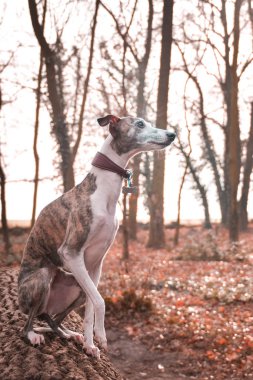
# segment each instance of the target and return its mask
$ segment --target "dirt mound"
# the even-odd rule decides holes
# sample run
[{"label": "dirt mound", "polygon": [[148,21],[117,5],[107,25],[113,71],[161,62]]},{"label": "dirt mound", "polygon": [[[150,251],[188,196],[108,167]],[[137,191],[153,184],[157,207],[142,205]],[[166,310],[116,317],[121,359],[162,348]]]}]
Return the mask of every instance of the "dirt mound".
[{"label": "dirt mound", "polygon": [[[101,360],[96,360],[89,357],[84,353],[81,346],[72,341],[68,341],[49,333],[45,335],[46,344],[40,347],[33,347],[22,337],[22,331],[25,321],[25,316],[19,311],[17,301],[17,269],[12,269],[2,268],[0,271],[0,297],[1,301],[0,320],[0,378],[7,380],[34,380],[38,379],[43,380],[56,379],[91,380],[96,380],[107,379],[114,380],[122,379],[121,375],[114,369],[106,356],[102,352]],[[72,313],[66,320],[66,326],[71,329],[81,331],[82,324],[81,319],[76,313]]]}]

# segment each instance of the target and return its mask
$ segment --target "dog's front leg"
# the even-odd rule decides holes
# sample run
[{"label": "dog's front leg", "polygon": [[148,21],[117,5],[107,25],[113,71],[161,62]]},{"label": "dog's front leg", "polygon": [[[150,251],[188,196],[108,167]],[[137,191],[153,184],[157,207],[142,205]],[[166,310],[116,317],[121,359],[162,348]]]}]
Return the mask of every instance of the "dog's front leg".
[{"label": "dog's front leg", "polygon": [[[101,335],[99,331],[97,331],[97,327],[95,323],[95,329],[94,326],[94,309],[92,301],[88,297],[85,306],[84,328],[84,335],[86,343],[89,345],[93,344],[93,328],[95,331],[95,336],[96,338],[102,346],[102,348],[107,349],[107,346],[106,341],[101,342],[99,338]],[[90,276],[94,283],[97,288],[99,281],[101,273],[101,269],[102,265],[100,262],[96,267],[90,274]],[[104,334],[105,336],[105,331]]]},{"label": "dog's front leg", "polygon": [[[64,265],[73,275],[89,299],[88,304],[87,320],[93,317],[93,309],[94,307],[95,321],[95,331],[96,337],[102,347],[106,348],[107,344],[104,325],[105,307],[104,301],[102,297],[98,291],[96,286],[90,276],[85,265],[84,261],[83,252],[73,252],[73,247],[71,251],[65,243],[58,251],[64,263]],[[85,348],[88,353],[94,356],[99,357],[99,350],[95,348],[93,341],[93,332],[89,334],[88,339],[85,344]],[[93,307],[88,306],[90,301]]]}]

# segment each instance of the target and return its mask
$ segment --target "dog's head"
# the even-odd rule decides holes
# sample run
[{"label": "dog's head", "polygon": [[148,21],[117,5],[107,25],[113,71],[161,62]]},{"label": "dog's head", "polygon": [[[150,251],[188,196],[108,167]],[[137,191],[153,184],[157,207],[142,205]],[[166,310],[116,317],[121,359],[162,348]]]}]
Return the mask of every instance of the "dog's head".
[{"label": "dog's head", "polygon": [[160,150],[170,145],[174,140],[176,136],[175,133],[153,127],[150,123],[141,118],[128,116],[122,118],[112,115],[108,115],[97,120],[100,126],[105,126],[109,124],[109,130],[113,138],[112,143],[113,149],[120,155],[128,152],[131,156],[142,151]]}]

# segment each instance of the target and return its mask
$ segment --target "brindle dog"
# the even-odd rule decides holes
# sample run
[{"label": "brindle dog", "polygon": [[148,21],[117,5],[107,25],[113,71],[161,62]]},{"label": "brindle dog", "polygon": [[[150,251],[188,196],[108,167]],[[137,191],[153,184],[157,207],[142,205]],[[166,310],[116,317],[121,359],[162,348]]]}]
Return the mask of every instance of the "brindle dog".
[{"label": "brindle dog", "polygon": [[[40,214],[30,234],[25,248],[18,281],[19,306],[22,311],[29,316],[24,329],[24,334],[33,345],[44,343],[44,337],[42,332],[52,330],[62,337],[73,338],[82,343],[86,352],[95,357],[99,358],[99,350],[93,343],[93,330],[97,340],[102,348],[106,348],[107,344],[104,323],[105,306],[104,301],[97,289],[104,257],[113,241],[118,227],[115,211],[122,185],[122,177],[118,174],[92,166],[90,172],[81,183],[45,207]],[[125,168],[130,158],[143,151],[158,150],[167,147],[175,138],[175,134],[164,130],[155,128],[148,122],[140,118],[130,117],[119,118],[112,115],[108,115],[97,120],[101,126],[109,125],[110,134],[105,141],[100,152],[121,167]],[[84,334],[80,334],[66,329],[62,324],[63,319],[67,316],[70,311],[85,303]],[[35,317],[45,320],[51,328],[33,328],[33,322]]]}]

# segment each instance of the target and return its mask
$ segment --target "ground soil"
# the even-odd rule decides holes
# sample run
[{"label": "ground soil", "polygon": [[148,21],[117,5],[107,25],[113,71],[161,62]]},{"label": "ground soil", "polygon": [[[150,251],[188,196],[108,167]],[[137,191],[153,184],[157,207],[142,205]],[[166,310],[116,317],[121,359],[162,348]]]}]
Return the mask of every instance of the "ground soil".
[{"label": "ground soil", "polygon": [[[175,248],[173,244],[174,229],[166,229],[166,245],[164,249],[154,250],[146,248],[147,234],[146,229],[139,229],[138,240],[129,244],[130,257],[128,261],[122,261],[122,248],[121,233],[119,232],[115,242],[106,258],[99,288],[106,301],[106,328],[108,337],[109,355],[112,362],[120,371],[126,380],[146,379],[151,380],[165,379],[170,380],[196,379],[201,380],[232,380],[253,379],[253,247],[253,224],[246,233],[242,233],[239,244],[230,244],[225,230],[217,226],[210,231],[203,230],[201,226],[184,227],[181,231],[180,245]],[[11,235],[13,252],[15,256],[14,261],[20,260],[28,231],[16,230]],[[6,258],[3,252],[3,244],[0,240],[0,249],[2,261]]]},{"label": "ground soil", "polygon": [[172,372],[170,365],[181,359],[174,353],[162,353],[150,351],[145,344],[132,339],[119,328],[112,328],[107,330],[107,335],[109,346],[109,357],[114,367],[118,369],[123,376],[125,380],[138,380],[142,379],[149,380],[160,380],[164,379],[169,380],[185,380],[186,377]]}]

